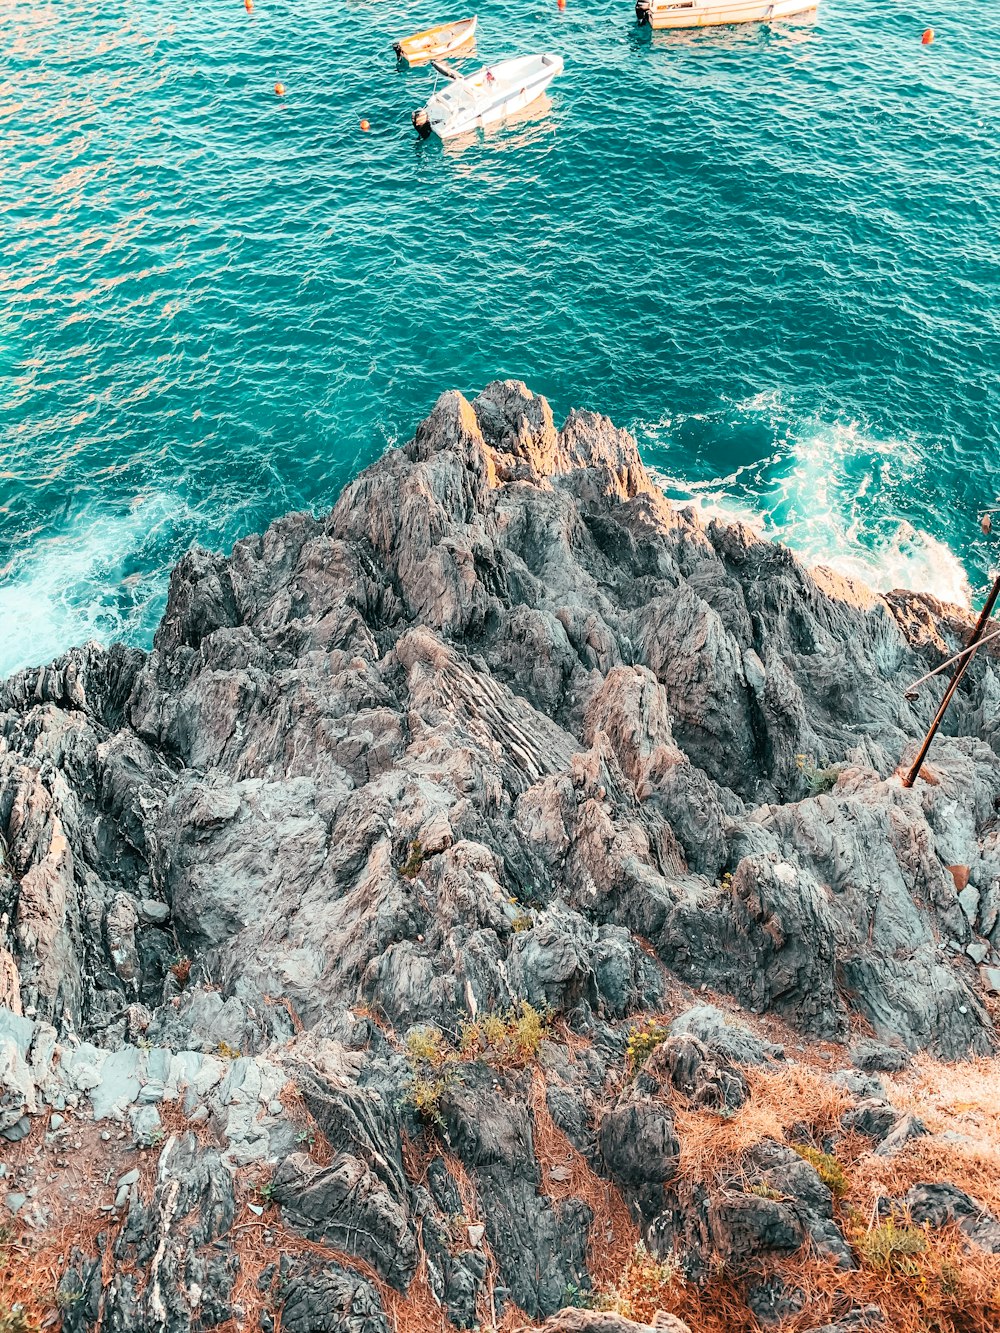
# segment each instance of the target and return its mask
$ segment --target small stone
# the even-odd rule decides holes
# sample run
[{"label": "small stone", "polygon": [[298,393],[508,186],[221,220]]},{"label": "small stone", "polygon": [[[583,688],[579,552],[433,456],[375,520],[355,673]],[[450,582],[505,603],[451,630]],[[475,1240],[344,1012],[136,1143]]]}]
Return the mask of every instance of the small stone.
[{"label": "small stone", "polygon": [[190,1123],[197,1124],[203,1124],[209,1119],[209,1112],[207,1107],[200,1105],[192,1113],[189,1118]]},{"label": "small stone", "polygon": [[139,1172],[137,1168],[133,1168],[118,1178],[117,1185],[118,1188],[127,1187],[137,1183],[139,1179]]},{"label": "small stone", "polygon": [[148,924],[162,925],[169,919],[170,911],[168,904],[155,900],[146,898],[140,901],[138,909],[140,918]]},{"label": "small stone", "polygon": [[483,1223],[470,1224],[467,1228],[467,1234],[470,1246],[476,1248],[480,1246],[484,1238],[486,1229]]},{"label": "small stone", "polygon": [[990,947],[988,943],[981,939],[977,938],[970,942],[965,951],[968,956],[977,964],[982,964],[990,952]]},{"label": "small stone", "polygon": [[60,1114],[56,1113],[51,1116],[50,1121],[50,1127],[53,1131],[58,1129],[65,1123],[65,1118]]},{"label": "small stone", "polygon": [[26,1116],[22,1116],[18,1121],[0,1131],[0,1136],[11,1142],[17,1142],[26,1137],[30,1131],[31,1127],[30,1119]]},{"label": "small stone", "polygon": [[280,1116],[283,1112],[283,1104],[278,1100],[273,1100],[269,1102],[268,1107],[269,1114],[273,1116]]},{"label": "small stone", "polygon": [[128,1202],[131,1191],[128,1185],[119,1188],[116,1194],[113,1206],[116,1211],[124,1207]]},{"label": "small stone", "polygon": [[263,1207],[249,1202],[248,1207],[251,1212],[258,1216],[263,1215]]},{"label": "small stone", "polygon": [[565,1183],[571,1180],[572,1176],[572,1172],[565,1166],[555,1166],[549,1172],[549,1176],[551,1180],[559,1183]]},{"label": "small stone", "polygon": [[974,886],[968,885],[958,895],[958,901],[970,925],[974,925],[978,914],[979,902],[979,892]]},{"label": "small stone", "polygon": [[111,1137],[112,1137],[110,1132],[106,1130],[101,1132],[100,1137],[102,1141],[106,1142],[110,1141]]},{"label": "small stone", "polygon": [[23,1207],[26,1202],[26,1195],[18,1192],[9,1192],[5,1197],[5,1204],[12,1214],[16,1214]]},{"label": "small stone", "polygon": [[1000,994],[1000,967],[994,966],[984,966],[979,969],[980,979],[985,989],[989,992],[995,994]]}]

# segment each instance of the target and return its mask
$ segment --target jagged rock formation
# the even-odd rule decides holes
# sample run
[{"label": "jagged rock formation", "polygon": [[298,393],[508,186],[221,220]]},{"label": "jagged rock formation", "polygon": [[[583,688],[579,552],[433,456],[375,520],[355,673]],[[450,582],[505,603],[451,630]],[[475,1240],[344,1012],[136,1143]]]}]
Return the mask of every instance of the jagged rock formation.
[{"label": "jagged rock formation", "polygon": [[[895,1053],[923,1047],[949,1059],[995,1049],[985,991],[1000,989],[1000,777],[995,754],[1000,684],[987,650],[973,663],[922,781],[905,791],[896,775],[940,698],[940,681],[909,702],[903,687],[956,649],[964,619],[923,595],[878,596],[827,573],[808,574],[785,549],[669,505],[645,471],[632,439],[603,418],[575,412],[557,432],[547,404],[517,384],[497,383],[472,403],[446,393],[406,447],[388,453],[347,488],[327,518],[289,515],[224,558],[194,549],[178,564],[152,652],[87,647],[0,686],[0,1001],[12,1012],[0,1034],[0,1126],[14,1142],[44,1105],[91,1106],[125,1120],[175,1094],[217,1126],[218,1149],[172,1138],[151,1202],[137,1202],[114,1252],[123,1269],[103,1296],[86,1255],[76,1267],[75,1328],[207,1328],[234,1316],[234,1256],[202,1253],[232,1223],[231,1171],[253,1161],[274,1162],[273,1196],[289,1229],[365,1261],[371,1278],[297,1261],[281,1276],[286,1328],[387,1328],[377,1284],[404,1291],[426,1256],[432,1289],[457,1327],[471,1327],[486,1289],[538,1320],[588,1284],[589,1204],[542,1189],[528,1074],[471,1062],[440,1096],[440,1132],[481,1201],[486,1237],[457,1247],[445,1219],[463,1211],[455,1170],[440,1157],[423,1182],[408,1176],[404,1142],[416,1132],[399,1038],[418,1024],[454,1033],[460,1022],[528,1003],[565,1019],[591,1043],[587,1060],[547,1055],[547,1105],[572,1144],[623,1190],[651,1246],[675,1250],[694,1276],[713,1250],[734,1264],[746,1250],[796,1250],[806,1239],[844,1265],[854,1263],[815,1171],[782,1144],[761,1144],[746,1176],[717,1195],[675,1178],[680,1151],[671,1102],[732,1111],[749,1095],[740,1066],[777,1057],[756,1036],[681,1024],[636,1081],[618,1088],[629,1015],[665,1007],[679,983],[726,993],[750,1012],[776,1014],[807,1038],[846,1041],[860,1020]],[[333,1154],[319,1163],[290,1139],[280,1088],[294,1080]],[[886,1138],[898,1117],[876,1097],[851,1127]],[[158,1280],[136,1286],[124,1269],[156,1258]]]}]

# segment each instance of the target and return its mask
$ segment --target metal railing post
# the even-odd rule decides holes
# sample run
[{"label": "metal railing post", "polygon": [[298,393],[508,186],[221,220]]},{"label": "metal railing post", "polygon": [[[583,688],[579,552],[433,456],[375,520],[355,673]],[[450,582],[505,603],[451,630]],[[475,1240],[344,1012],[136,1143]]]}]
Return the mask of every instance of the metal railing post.
[{"label": "metal railing post", "polygon": [[916,758],[903,783],[904,787],[911,788],[917,777],[936,733],[942,721],[953,696],[964,674],[973,658],[1000,593],[1000,576],[994,582],[961,661],[957,665],[934,718],[926,734]]}]

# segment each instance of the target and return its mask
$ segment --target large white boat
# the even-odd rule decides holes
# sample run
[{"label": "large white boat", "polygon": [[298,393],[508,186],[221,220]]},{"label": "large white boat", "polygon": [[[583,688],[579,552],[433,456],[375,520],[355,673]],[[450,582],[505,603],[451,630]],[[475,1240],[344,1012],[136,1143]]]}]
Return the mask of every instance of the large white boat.
[{"label": "large white boat", "polygon": [[637,0],[635,7],[636,17],[640,26],[649,26],[656,30],[767,21],[785,18],[817,9],[818,0],[726,0]]},{"label": "large white boat", "polygon": [[560,56],[546,53],[515,58],[500,62],[463,77],[446,67],[435,63],[435,68],[449,78],[447,85],[431,97],[425,106],[412,114],[413,125],[423,139],[434,133],[443,139],[451,138],[500,121],[531,105],[563,69],[564,62]]}]

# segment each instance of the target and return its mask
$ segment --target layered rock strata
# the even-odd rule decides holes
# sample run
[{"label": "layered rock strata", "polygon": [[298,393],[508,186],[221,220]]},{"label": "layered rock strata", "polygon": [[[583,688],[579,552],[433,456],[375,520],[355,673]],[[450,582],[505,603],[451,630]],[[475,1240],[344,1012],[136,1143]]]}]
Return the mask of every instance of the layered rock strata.
[{"label": "layered rock strata", "polygon": [[[1000,684],[988,649],[973,662],[920,780],[908,791],[898,776],[941,698],[941,677],[909,699],[905,687],[959,647],[967,618],[921,594],[878,596],[827,571],[807,572],[786,549],[666,502],[628,435],[601,417],[575,411],[558,431],[546,401],[511,382],[490,385],[473,403],[446,393],[406,447],[392,450],[354,481],[325,518],[290,514],[223,557],[194,549],[179,562],[152,652],[88,646],[0,686],[0,1134],[54,1151],[75,1117],[115,1125],[157,1162],[155,1178],[108,1210],[125,1225],[66,1266],[65,1327],[107,1330],[268,1326],[240,1285],[240,1175],[254,1165],[270,1172],[259,1217],[281,1216],[267,1296],[284,1329],[388,1330],[387,1292],[406,1293],[419,1275],[452,1326],[550,1315],[593,1282],[593,1205],[553,1183],[536,1150],[541,1107],[583,1163],[619,1190],[650,1254],[676,1256],[694,1285],[714,1269],[810,1246],[846,1270],[857,1264],[823,1181],[787,1143],[761,1139],[732,1179],[711,1184],[684,1176],[676,1107],[731,1116],[750,1096],[745,1069],[789,1063],[788,1053],[694,1001],[707,989],[812,1041],[845,1044],[866,1032],[875,1065],[921,1049],[948,1060],[995,1051],[990,994],[1000,990],[1000,774],[995,753]],[[874,1080],[855,1072],[844,1130],[880,1141],[914,1132]],[[532,1013],[547,1025],[531,1059],[499,1059],[488,1033],[467,1059],[461,1043],[477,1022]],[[687,1011],[639,1068],[625,1050],[639,1014]],[[978,1203],[929,1194],[919,1204],[984,1237],[996,1225]],[[15,1216],[55,1206],[14,1188]],[[431,1113],[413,1095],[419,1078],[439,1081]],[[316,1247],[278,1254],[291,1232]]]}]

